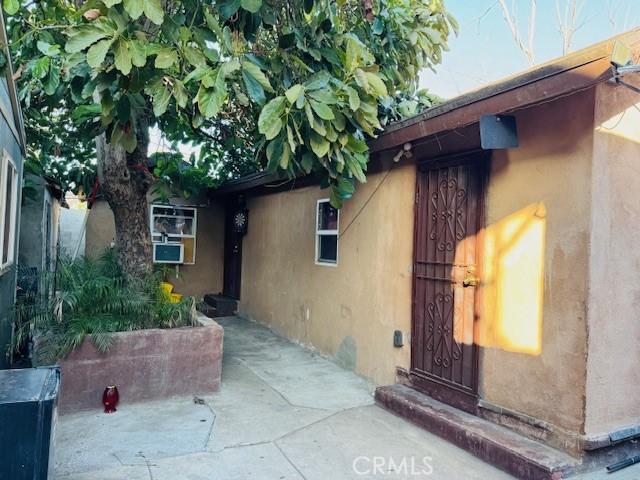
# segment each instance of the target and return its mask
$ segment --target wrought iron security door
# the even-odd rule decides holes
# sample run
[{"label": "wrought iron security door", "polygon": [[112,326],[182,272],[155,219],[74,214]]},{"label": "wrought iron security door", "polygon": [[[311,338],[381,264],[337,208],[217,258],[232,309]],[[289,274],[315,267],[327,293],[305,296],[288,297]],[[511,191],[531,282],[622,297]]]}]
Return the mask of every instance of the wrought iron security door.
[{"label": "wrought iron security door", "polygon": [[482,191],[484,169],[481,160],[433,168],[419,167],[417,183],[417,199],[415,228],[413,321],[411,378],[415,386],[440,400],[469,410],[475,408],[478,353],[474,338],[475,298],[477,281],[477,239],[482,219]]}]

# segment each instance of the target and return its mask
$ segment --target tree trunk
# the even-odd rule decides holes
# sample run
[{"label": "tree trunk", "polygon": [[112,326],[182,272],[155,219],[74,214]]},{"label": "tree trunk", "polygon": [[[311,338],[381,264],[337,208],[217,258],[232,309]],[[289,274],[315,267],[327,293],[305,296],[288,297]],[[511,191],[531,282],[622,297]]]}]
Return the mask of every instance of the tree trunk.
[{"label": "tree trunk", "polygon": [[96,139],[96,146],[98,165],[98,175],[102,193],[109,204],[114,215],[116,234],[116,245],[120,267],[126,275],[140,277],[149,272],[152,266],[152,259],[148,204],[146,196],[154,178],[147,168],[147,150],[148,140],[146,128],[144,134],[138,137],[138,147],[132,154],[128,154],[121,146],[107,143],[104,133]]}]

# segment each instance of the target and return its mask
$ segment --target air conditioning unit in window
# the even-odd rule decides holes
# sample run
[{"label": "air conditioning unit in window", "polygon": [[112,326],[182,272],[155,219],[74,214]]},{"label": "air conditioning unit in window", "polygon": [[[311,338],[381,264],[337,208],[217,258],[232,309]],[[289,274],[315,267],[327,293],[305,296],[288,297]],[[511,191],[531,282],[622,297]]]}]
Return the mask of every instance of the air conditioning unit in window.
[{"label": "air conditioning unit in window", "polygon": [[184,260],[184,245],[181,243],[161,243],[153,242],[153,262],[156,263],[181,264]]}]

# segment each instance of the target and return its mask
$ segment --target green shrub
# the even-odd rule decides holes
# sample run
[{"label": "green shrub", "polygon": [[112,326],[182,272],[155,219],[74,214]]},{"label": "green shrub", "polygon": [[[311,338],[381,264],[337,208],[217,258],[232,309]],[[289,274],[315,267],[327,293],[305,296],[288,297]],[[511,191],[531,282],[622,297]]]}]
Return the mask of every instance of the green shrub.
[{"label": "green shrub", "polygon": [[193,297],[184,297],[179,303],[172,303],[169,296],[160,288],[162,273],[153,273],[142,279],[126,279],[118,266],[115,253],[111,248],[97,259],[83,258],[75,260],[59,259],[55,273],[40,274],[33,284],[38,287],[24,293],[17,301],[13,313],[15,333],[11,347],[16,353],[32,341],[32,360],[35,365],[53,363],[81,345],[87,335],[91,335],[91,339],[99,351],[106,352],[112,344],[113,337],[110,333],[151,328],[171,328],[195,325],[195,303]]}]

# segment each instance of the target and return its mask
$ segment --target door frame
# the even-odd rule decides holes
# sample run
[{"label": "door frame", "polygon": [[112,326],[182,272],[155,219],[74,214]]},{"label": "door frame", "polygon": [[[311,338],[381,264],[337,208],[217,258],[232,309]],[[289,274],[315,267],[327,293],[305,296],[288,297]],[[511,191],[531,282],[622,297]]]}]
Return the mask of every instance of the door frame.
[{"label": "door frame", "polygon": [[238,197],[232,199],[226,203],[225,208],[224,250],[223,273],[223,289],[222,294],[236,300],[240,300],[242,275],[242,252],[243,234],[235,231],[233,227],[233,217],[235,212],[246,205],[243,197]]},{"label": "door frame", "polygon": [[472,363],[474,370],[472,377],[472,385],[471,392],[444,382],[436,376],[420,373],[414,370],[414,358],[418,353],[414,347],[414,342],[416,327],[416,296],[417,290],[415,270],[416,261],[418,236],[419,190],[418,190],[421,172],[448,167],[473,164],[478,165],[481,176],[479,181],[478,204],[479,209],[476,242],[476,268],[477,276],[482,278],[484,249],[482,232],[486,226],[486,196],[489,178],[489,170],[491,155],[491,151],[481,150],[476,149],[448,155],[423,159],[416,162],[416,171],[414,213],[414,231],[412,265],[411,352],[410,358],[409,379],[412,386],[435,399],[444,403],[473,414],[477,413],[479,396],[478,392],[480,373],[480,347],[475,341],[477,336],[476,323],[480,315],[478,293],[476,289],[474,300],[474,346]]}]

